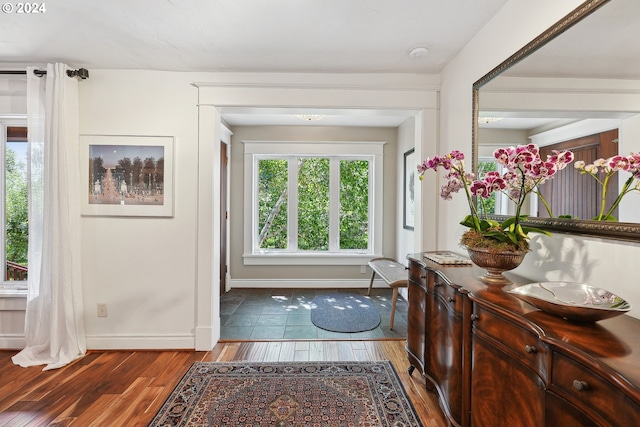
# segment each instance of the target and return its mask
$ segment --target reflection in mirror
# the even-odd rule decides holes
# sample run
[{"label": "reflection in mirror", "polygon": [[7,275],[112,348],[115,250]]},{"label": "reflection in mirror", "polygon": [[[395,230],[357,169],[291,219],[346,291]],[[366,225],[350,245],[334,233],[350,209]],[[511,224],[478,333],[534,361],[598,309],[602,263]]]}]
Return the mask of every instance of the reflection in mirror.
[{"label": "reflection in mirror", "polygon": [[[474,84],[474,155],[476,168],[491,168],[494,148],[536,143],[544,154],[554,149],[570,149],[587,164],[601,158],[640,152],[640,26],[636,25],[640,12],[640,2],[636,0],[589,0]],[[556,230],[634,240],[640,238],[640,191],[634,191],[623,198],[618,207],[611,212],[620,222],[612,223],[590,221],[601,213],[602,184],[570,166],[541,188],[546,200],[551,201],[553,220],[541,202],[533,198],[527,208],[536,225]],[[630,174],[622,171],[612,177],[606,195],[607,212]],[[498,196],[495,201],[495,213],[503,215],[514,214],[503,210],[506,205]],[[568,215],[579,220],[556,219],[561,215]]]}]

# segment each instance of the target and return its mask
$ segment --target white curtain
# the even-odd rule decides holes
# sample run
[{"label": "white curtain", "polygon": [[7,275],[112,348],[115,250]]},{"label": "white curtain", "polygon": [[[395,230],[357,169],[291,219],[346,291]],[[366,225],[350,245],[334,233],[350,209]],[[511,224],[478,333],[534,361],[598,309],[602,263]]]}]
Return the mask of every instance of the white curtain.
[{"label": "white curtain", "polygon": [[59,368],[84,355],[86,351],[86,344],[83,321],[82,293],[80,265],[80,213],[78,135],[78,81],[67,76],[68,67],[64,64],[48,64],[46,77],[36,77],[31,66],[27,70],[27,96],[30,188],[29,217],[28,293],[25,326],[26,347],[12,358],[13,362],[21,366],[46,365],[44,370]]}]

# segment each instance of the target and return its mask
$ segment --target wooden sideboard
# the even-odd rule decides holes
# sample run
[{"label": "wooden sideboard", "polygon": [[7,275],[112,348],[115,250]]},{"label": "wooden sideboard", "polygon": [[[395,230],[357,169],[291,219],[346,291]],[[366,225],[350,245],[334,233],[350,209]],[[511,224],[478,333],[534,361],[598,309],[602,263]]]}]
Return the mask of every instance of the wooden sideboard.
[{"label": "wooden sideboard", "polygon": [[437,392],[442,409],[452,425],[464,427],[531,426],[640,426],[640,320],[624,315],[590,324],[569,321],[541,311],[505,291],[532,281],[513,274],[505,273],[515,283],[495,290],[488,287],[477,279],[485,271],[475,266],[444,266],[425,259],[422,254],[409,254],[408,293],[408,336],[406,348],[410,364],[409,373],[418,370],[426,380],[426,387]]}]

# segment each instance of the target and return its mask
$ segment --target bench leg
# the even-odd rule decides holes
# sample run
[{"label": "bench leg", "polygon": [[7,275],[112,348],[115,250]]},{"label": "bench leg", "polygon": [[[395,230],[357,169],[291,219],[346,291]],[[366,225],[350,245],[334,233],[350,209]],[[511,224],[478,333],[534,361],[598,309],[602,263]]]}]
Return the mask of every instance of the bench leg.
[{"label": "bench leg", "polygon": [[392,305],[390,321],[390,330],[394,329],[393,328],[394,320],[396,305],[397,300],[399,291],[397,287],[394,287],[393,290]]},{"label": "bench leg", "polygon": [[372,288],[375,276],[375,271],[373,271],[371,278],[369,287],[367,295],[369,296]]}]

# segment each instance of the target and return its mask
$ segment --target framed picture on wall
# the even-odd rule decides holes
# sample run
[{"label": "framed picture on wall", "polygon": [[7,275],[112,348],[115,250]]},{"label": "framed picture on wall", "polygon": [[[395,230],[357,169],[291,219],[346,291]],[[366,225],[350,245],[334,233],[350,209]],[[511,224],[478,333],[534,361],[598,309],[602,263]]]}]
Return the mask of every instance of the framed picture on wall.
[{"label": "framed picture on wall", "polygon": [[415,183],[417,172],[417,162],[414,149],[411,149],[404,153],[404,174],[403,205],[403,228],[409,230],[414,230],[414,217]]},{"label": "framed picture on wall", "polygon": [[124,216],[173,217],[174,213],[173,199],[174,187],[174,138],[169,136],[80,135],[81,195],[81,211],[84,216]]}]

